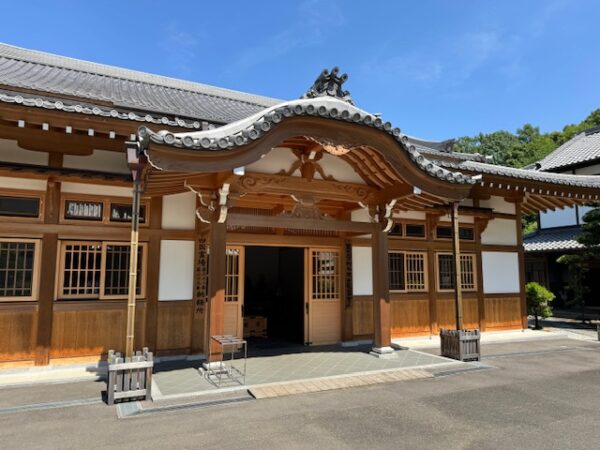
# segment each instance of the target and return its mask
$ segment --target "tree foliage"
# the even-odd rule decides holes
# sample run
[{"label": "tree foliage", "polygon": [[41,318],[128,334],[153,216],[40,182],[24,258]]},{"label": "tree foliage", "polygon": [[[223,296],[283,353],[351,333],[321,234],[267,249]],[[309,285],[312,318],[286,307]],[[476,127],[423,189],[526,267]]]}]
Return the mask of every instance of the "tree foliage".
[{"label": "tree foliage", "polygon": [[458,138],[454,148],[457,152],[474,153],[493,156],[494,163],[514,167],[523,167],[533,163],[543,158],[559,146],[577,134],[587,129],[600,126],[600,108],[592,112],[580,124],[568,124],[560,131],[554,131],[546,133],[541,133],[539,127],[528,123],[517,129],[515,133],[503,130],[487,133],[481,133],[471,137],[467,136]]},{"label": "tree foliage", "polygon": [[535,320],[535,329],[540,329],[542,328],[539,323],[539,318],[546,318],[552,316],[552,310],[549,304],[554,300],[555,295],[543,286],[536,282],[531,282],[526,284],[526,297],[528,314],[534,316]]}]

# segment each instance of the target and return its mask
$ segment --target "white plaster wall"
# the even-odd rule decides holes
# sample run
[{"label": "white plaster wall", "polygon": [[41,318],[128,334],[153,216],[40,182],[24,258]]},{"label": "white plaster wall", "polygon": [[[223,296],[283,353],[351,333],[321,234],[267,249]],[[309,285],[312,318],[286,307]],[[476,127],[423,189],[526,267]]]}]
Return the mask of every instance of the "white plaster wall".
[{"label": "white plaster wall", "polygon": [[[361,184],[365,184],[364,180],[360,177],[353,167],[339,157],[325,153],[319,162],[324,171],[325,175],[332,175],[337,181],[344,182]],[[323,178],[319,175],[316,175],[315,178]]]},{"label": "white plaster wall", "polygon": [[283,170],[288,170],[290,167],[297,159],[290,149],[286,148],[273,148],[269,153],[259,160],[245,167],[247,172],[252,172],[273,174]]},{"label": "white plaster wall", "polygon": [[491,208],[497,212],[503,213],[514,214],[516,213],[516,207],[514,203],[507,202],[501,197],[496,196],[492,196],[489,200],[480,200],[480,206],[486,208]]},{"label": "white plaster wall", "polygon": [[540,222],[541,228],[549,228],[573,225],[576,225],[577,221],[576,216],[576,211],[574,207],[570,207],[562,209],[557,209],[554,211],[549,211],[540,213]]},{"label": "white plaster wall", "polygon": [[517,236],[516,221],[508,219],[493,219],[488,222],[486,230],[482,234],[481,238],[482,240],[482,244],[499,245],[517,245]]},{"label": "white plaster wall", "polygon": [[351,220],[354,222],[367,222],[367,223],[371,221],[370,218],[368,211],[366,208],[360,208],[351,212]]},{"label": "white plaster wall", "polygon": [[97,195],[128,197],[132,197],[132,188],[128,187],[103,185],[81,183],[63,182],[61,185],[61,192],[66,193],[73,193]]},{"label": "white plaster wall", "polygon": [[192,299],[193,295],[194,253],[194,241],[174,240],[161,240],[160,257],[159,286],[158,301],[188,300]]},{"label": "white plaster wall", "polygon": [[600,164],[595,164],[593,165],[576,169],[575,172],[576,174],[587,175],[600,175]]},{"label": "white plaster wall", "polygon": [[461,206],[467,206],[472,207],[473,205],[473,200],[471,199],[463,199],[460,203]]},{"label": "white plaster wall", "polygon": [[0,139],[0,161],[5,162],[36,165],[47,166],[48,164],[48,153],[44,152],[33,151],[22,149],[17,145],[17,141],[2,139]]},{"label": "white plaster wall", "polygon": [[126,160],[126,156],[124,152],[119,152],[100,150],[94,150],[92,154],[84,156],[76,155],[64,155],[63,160],[63,167],[68,168],[99,171],[113,173],[129,173]]},{"label": "white plaster wall", "polygon": [[520,293],[519,266],[518,253],[514,252],[482,252],[483,282],[484,293],[488,294],[501,293]]},{"label": "white plaster wall", "polygon": [[46,180],[28,179],[22,178],[4,177],[0,177],[0,188],[13,189],[33,190],[40,191],[46,191],[47,184]]},{"label": "white plaster wall", "polygon": [[192,230],[195,228],[196,214],[195,216],[196,206],[196,197],[194,193],[189,192],[179,194],[163,196],[162,217],[162,229]]},{"label": "white plaster wall", "polygon": [[352,250],[353,288],[353,295],[373,295],[372,251],[371,247],[353,247]]},{"label": "white plaster wall", "polygon": [[413,211],[400,211],[396,213],[393,213],[393,218],[411,219],[414,220],[425,220],[427,215],[423,212]]}]

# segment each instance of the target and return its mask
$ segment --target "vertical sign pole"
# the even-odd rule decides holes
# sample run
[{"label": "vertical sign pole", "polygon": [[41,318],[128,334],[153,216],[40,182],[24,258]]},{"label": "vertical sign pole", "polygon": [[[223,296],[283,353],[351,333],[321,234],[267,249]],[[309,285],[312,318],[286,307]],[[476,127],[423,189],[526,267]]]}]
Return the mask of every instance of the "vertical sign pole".
[{"label": "vertical sign pole", "polygon": [[459,202],[454,202],[452,206],[452,222],[453,244],[454,274],[455,278],[454,282],[454,286],[456,317],[456,329],[459,330],[463,329],[462,291],[461,278],[460,242],[459,225]]},{"label": "vertical sign pole", "polygon": [[127,306],[127,320],[126,343],[126,357],[132,357],[134,352],[133,349],[134,344],[135,326],[136,293],[137,281],[138,250],[139,228],[139,222],[141,185],[140,176],[134,177],[133,191],[130,250],[129,269],[128,301]]}]

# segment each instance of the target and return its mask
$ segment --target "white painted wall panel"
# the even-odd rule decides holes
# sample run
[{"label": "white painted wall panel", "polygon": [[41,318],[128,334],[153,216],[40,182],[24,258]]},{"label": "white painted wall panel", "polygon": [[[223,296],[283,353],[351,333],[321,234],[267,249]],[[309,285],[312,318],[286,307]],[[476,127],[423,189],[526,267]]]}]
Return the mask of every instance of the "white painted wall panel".
[{"label": "white painted wall panel", "polygon": [[351,220],[354,222],[371,222],[370,217],[367,209],[363,208],[361,208],[351,212]]},{"label": "white painted wall panel", "polygon": [[46,187],[47,183],[46,180],[27,179],[23,178],[4,177],[0,177],[0,188],[11,189],[35,190],[38,191],[46,191]]},{"label": "white painted wall panel", "polygon": [[352,254],[353,278],[353,295],[373,295],[372,251],[371,247],[352,247]]},{"label": "white painted wall panel", "polygon": [[96,195],[109,196],[132,197],[132,187],[115,186],[81,183],[63,182],[61,185],[61,192],[66,193],[74,193]]},{"label": "white painted wall panel", "polygon": [[17,142],[12,140],[0,139],[0,161],[5,162],[27,164],[46,166],[48,165],[48,153],[44,152],[32,151],[23,149],[18,146]]},{"label": "white painted wall panel", "polygon": [[570,208],[558,209],[552,211],[544,212],[540,213],[540,222],[541,228],[549,228],[565,226],[576,225],[577,222],[576,217],[576,212],[574,207],[568,207]]},{"label": "white painted wall panel", "polygon": [[162,229],[192,230],[195,228],[196,214],[195,216],[196,206],[196,195],[191,192],[165,196],[163,197],[162,218]]},{"label": "white painted wall panel", "polygon": [[393,214],[393,218],[398,218],[416,220],[425,220],[426,216],[427,215],[423,212],[413,211],[400,211],[398,212]]},{"label": "white painted wall panel", "polygon": [[63,167],[78,169],[99,171],[113,173],[122,173],[127,174],[130,172],[127,165],[125,152],[119,152],[100,150],[94,150],[92,154],[84,156],[72,155],[64,155],[63,160]]},{"label": "white painted wall panel", "polygon": [[194,241],[172,240],[162,240],[160,252],[159,289],[158,297],[159,301],[186,300],[192,299],[193,295],[194,253]]},{"label": "white painted wall panel", "polygon": [[486,229],[482,234],[482,244],[499,245],[517,245],[517,236],[516,221],[508,219],[494,219],[489,221]]},{"label": "white painted wall panel", "polygon": [[496,196],[492,196],[489,200],[480,200],[480,206],[486,208],[491,208],[498,212],[502,213],[515,214],[516,212],[516,207],[514,203],[507,202],[501,197]]},{"label": "white painted wall panel", "polygon": [[518,253],[514,252],[482,252],[483,282],[484,293],[488,294],[501,293],[519,293],[520,289]]}]

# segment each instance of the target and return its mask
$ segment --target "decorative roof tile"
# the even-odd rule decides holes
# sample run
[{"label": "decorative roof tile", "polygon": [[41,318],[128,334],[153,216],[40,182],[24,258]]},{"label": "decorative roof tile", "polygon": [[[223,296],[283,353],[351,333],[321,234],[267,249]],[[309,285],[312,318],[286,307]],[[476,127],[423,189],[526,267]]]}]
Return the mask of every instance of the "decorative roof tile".
[{"label": "decorative roof tile", "polygon": [[570,227],[543,229],[523,237],[524,245],[525,252],[546,252],[557,251],[580,250],[585,247],[576,240],[582,229],[578,226]]}]

